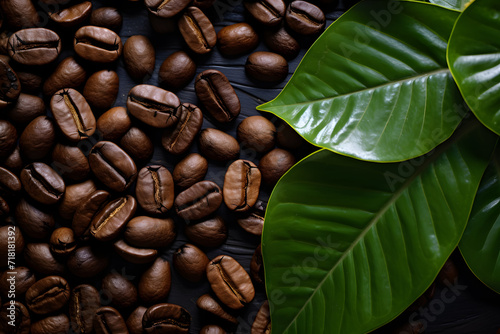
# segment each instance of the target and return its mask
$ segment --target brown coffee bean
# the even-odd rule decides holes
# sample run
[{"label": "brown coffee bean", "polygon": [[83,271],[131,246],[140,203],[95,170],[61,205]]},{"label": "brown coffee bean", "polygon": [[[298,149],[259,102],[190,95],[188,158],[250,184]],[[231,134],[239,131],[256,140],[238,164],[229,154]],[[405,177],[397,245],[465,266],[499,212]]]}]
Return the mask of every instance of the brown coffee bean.
[{"label": "brown coffee bean", "polygon": [[285,15],[285,4],[283,0],[260,0],[256,1],[250,0],[246,0],[243,4],[256,21],[266,26],[275,26],[279,24],[283,19]]},{"label": "brown coffee bean", "polygon": [[31,198],[42,204],[48,205],[57,203],[63,196],[65,191],[65,184],[62,178],[49,166],[40,162],[36,162],[25,166],[21,172],[21,181],[25,190]]},{"label": "brown coffee bean", "polygon": [[63,197],[59,204],[58,212],[60,217],[64,219],[68,220],[72,219],[74,215],[76,210],[85,199],[90,195],[97,190],[96,186],[93,180],[87,180],[81,183],[69,185],[67,186]]},{"label": "brown coffee bean", "polygon": [[215,212],[220,206],[222,202],[222,194],[221,190],[217,184],[211,181],[201,181],[180,193],[176,198],[174,204],[178,216],[187,221],[201,219]]},{"label": "brown coffee bean", "polygon": [[120,313],[112,307],[106,306],[98,309],[96,311],[94,319],[94,329],[97,334],[129,334],[124,320]]},{"label": "brown coffee bean", "polygon": [[90,171],[90,167],[87,158],[78,146],[71,146],[59,143],[57,143],[52,152],[52,161],[53,159],[52,167],[65,179],[73,181],[81,181],[87,178]]},{"label": "brown coffee bean", "polygon": [[[12,305],[10,301],[2,305],[0,311],[0,329],[2,333],[9,334],[30,334],[30,330],[31,322],[30,315],[28,310],[23,304],[18,301],[14,301]],[[9,315],[13,315],[14,319],[14,326],[8,323],[10,322]]]},{"label": "brown coffee bean", "polygon": [[0,157],[5,157],[9,156],[14,149],[16,145],[17,137],[17,131],[15,127],[8,121],[0,119]]},{"label": "brown coffee bean", "polygon": [[150,160],[152,156],[154,151],[154,147],[152,142],[150,138],[144,131],[139,128],[135,127],[131,127],[123,136],[120,140],[120,145],[130,156],[134,160],[140,162],[144,162]]},{"label": "brown coffee bean", "polygon": [[24,258],[27,266],[36,273],[38,273],[43,276],[52,275],[58,275],[65,276],[65,271],[64,264],[55,259],[53,255],[50,250],[50,247],[48,243],[27,243],[24,253]]},{"label": "brown coffee bean", "polygon": [[103,140],[111,141],[115,141],[121,138],[130,128],[132,123],[127,111],[124,107],[115,107],[110,109],[100,116],[97,121],[97,132],[102,136]]},{"label": "brown coffee bean", "polygon": [[[8,203],[7,202],[3,197],[0,197],[0,218],[1,218],[9,216],[11,210]],[[1,303],[1,299],[0,301]]]},{"label": "brown coffee bean", "polygon": [[20,153],[19,146],[16,146],[12,152],[5,158],[0,158],[0,164],[4,166],[8,169],[18,174],[24,165]]},{"label": "brown coffee bean", "polygon": [[276,126],[263,116],[251,116],[246,118],[238,125],[237,134],[238,141],[245,147],[252,149],[259,153],[267,152],[273,148],[275,143]]},{"label": "brown coffee bean", "polygon": [[237,220],[238,224],[246,231],[255,235],[261,236],[264,222],[264,216],[266,209],[267,205],[268,204],[262,201],[258,200],[257,201],[253,208],[247,212],[244,216],[239,217]]},{"label": "brown coffee bean", "polygon": [[45,211],[43,211],[41,206],[39,207],[33,203],[23,198],[18,203],[15,210],[15,218],[17,223],[27,237],[34,239],[45,239],[50,235],[55,224],[55,221],[53,215]]},{"label": "brown coffee bean", "polygon": [[264,51],[258,51],[251,54],[247,59],[245,66],[245,71],[247,75],[256,80],[267,82],[275,83],[283,81],[288,74],[288,64],[285,58],[276,53]]},{"label": "brown coffee bean", "polygon": [[103,70],[93,73],[88,79],[83,90],[83,95],[89,104],[94,108],[100,110],[105,110],[111,108],[117,98],[119,87],[119,78],[117,72],[110,70]]},{"label": "brown coffee bean", "polygon": [[288,151],[278,148],[277,148],[264,155],[261,159],[259,163],[259,170],[261,170],[262,180],[266,183],[270,185],[275,185],[280,178],[297,162],[293,154]]},{"label": "brown coffee bean", "polygon": [[137,176],[137,168],[134,162],[127,153],[122,150],[118,145],[108,141],[101,141],[93,146],[88,158],[90,167],[95,176],[103,183],[112,190],[117,192],[121,192],[127,189],[135,180]]},{"label": "brown coffee bean", "polygon": [[59,256],[64,256],[69,254],[75,250],[77,244],[72,229],[65,227],[61,227],[55,230],[54,230],[51,236],[50,241],[50,245],[51,251],[55,254]]},{"label": "brown coffee bean", "polygon": [[9,119],[14,123],[21,126],[25,126],[37,117],[45,115],[46,111],[45,104],[41,98],[37,96],[21,93],[18,98],[16,102],[13,103],[11,108],[9,108],[8,113]]},{"label": "brown coffee bean", "polygon": [[116,239],[120,233],[125,227],[128,221],[134,216],[137,206],[136,200],[132,196],[128,195],[127,196],[116,199],[105,204],[94,216],[91,223],[90,234],[98,240],[103,241],[110,241]]},{"label": "brown coffee bean", "polygon": [[155,333],[188,334],[191,321],[191,316],[187,310],[178,305],[165,303],[157,304],[148,308],[143,317],[143,325],[144,333],[148,334]]},{"label": "brown coffee bean", "polygon": [[195,90],[198,98],[212,117],[217,121],[221,123],[228,123],[237,117],[241,110],[240,100],[234,90],[226,76],[219,71],[211,69],[202,72],[198,75],[195,81]]},{"label": "brown coffee bean", "polygon": [[0,167],[0,196],[8,197],[10,198],[14,197],[19,194],[22,188],[21,182],[17,176],[6,168]]},{"label": "brown coffee bean", "polygon": [[73,88],[77,88],[81,86],[84,82],[88,73],[74,57],[70,56],[61,61],[56,68],[43,84],[43,91],[44,95],[48,96],[52,96],[58,91],[62,89]]},{"label": "brown coffee bean", "polygon": [[240,309],[252,301],[255,295],[255,290],[249,275],[237,261],[228,255],[219,255],[210,262],[207,266],[207,277],[213,290],[217,296],[224,304],[233,309]]},{"label": "brown coffee bean", "polygon": [[310,35],[317,34],[324,29],[326,20],[324,14],[321,9],[309,2],[298,0],[291,2],[288,6],[286,12],[285,19],[288,27],[299,34],[304,35]]},{"label": "brown coffee bean", "polygon": [[209,262],[209,260],[205,253],[197,247],[191,244],[184,244],[177,249],[173,256],[173,264],[178,273],[184,278],[192,282],[198,282],[202,280],[205,276],[206,272],[206,267]]},{"label": "brown coffee bean", "polygon": [[126,321],[126,325],[130,334],[143,334],[142,320],[143,316],[147,309],[147,308],[142,306],[138,306],[129,316]]},{"label": "brown coffee bean", "polygon": [[174,197],[174,184],[171,173],[163,166],[159,165],[152,165],[142,168],[139,172],[136,187],[136,197],[139,204],[146,212],[152,215],[162,215],[167,213],[173,205]]},{"label": "brown coffee bean", "polygon": [[21,91],[30,94],[37,94],[40,89],[41,89],[43,82],[43,78],[39,75],[35,73],[28,72],[20,70],[16,72],[17,75],[19,79],[21,86]]},{"label": "brown coffee bean", "polygon": [[84,59],[94,62],[101,63],[107,63],[112,62],[118,59],[122,52],[123,46],[120,38],[116,33],[109,29],[95,26],[83,26],[75,33],[74,44],[74,49],[77,54]]},{"label": "brown coffee bean", "polygon": [[101,288],[106,296],[108,300],[110,300],[112,305],[118,309],[123,309],[131,307],[137,303],[137,290],[133,283],[121,275],[117,273],[109,273],[102,279],[102,283]]},{"label": "brown coffee bean", "polygon": [[117,254],[127,261],[131,263],[138,264],[150,263],[156,259],[158,255],[158,250],[151,248],[142,248],[134,247],[130,245],[126,242],[121,239],[113,243],[114,250]]},{"label": "brown coffee bean", "polygon": [[239,154],[240,146],[235,138],[222,131],[212,128],[206,128],[201,131],[198,139],[200,152],[209,159],[219,162],[225,162],[236,159]]},{"label": "brown coffee bean", "polygon": [[129,221],[124,231],[124,240],[131,245],[136,247],[161,248],[168,247],[175,239],[176,234],[174,221],[170,218],[162,219],[144,216],[138,216]]},{"label": "brown coffee bean", "polygon": [[69,303],[69,313],[71,321],[72,332],[86,334],[84,333],[91,333],[93,329],[93,323],[96,310],[100,307],[100,294],[92,285],[83,284],[75,287],[71,292]]},{"label": "brown coffee bean", "polygon": [[8,0],[0,2],[0,10],[5,21],[5,24],[14,30],[37,26],[40,22],[40,18],[37,11],[33,5],[32,1],[28,0]]},{"label": "brown coffee bean", "polygon": [[70,295],[70,289],[68,283],[63,277],[57,276],[48,276],[48,277],[41,279],[32,285],[26,292],[26,304],[30,311],[36,314],[47,314],[59,310],[68,302]]},{"label": "brown coffee bean", "polygon": [[155,67],[155,51],[154,47],[146,36],[140,35],[134,35],[129,37],[125,43],[123,49],[123,57],[126,69],[128,73],[134,80],[144,82],[148,80],[151,77]]},{"label": "brown coffee bean", "polygon": [[62,28],[72,28],[79,27],[89,18],[92,11],[92,3],[89,1],[84,1],[84,2],[77,4],[54,13],[49,13],[49,18]]},{"label": "brown coffee bean", "polygon": [[171,274],[169,262],[161,258],[157,258],[153,264],[141,275],[138,285],[138,291],[140,299],[147,304],[154,304],[166,299],[171,289]]},{"label": "brown coffee bean", "polygon": [[144,84],[133,87],[130,91],[127,98],[127,107],[130,113],[141,121],[151,126],[158,128],[163,128],[171,126],[178,122],[178,118],[177,111],[180,104],[178,97],[173,93],[151,85],[146,85]]},{"label": "brown coffee bean", "polygon": [[[9,224],[0,227],[0,259],[3,263],[7,263],[8,257],[12,257],[12,252],[14,252],[15,257],[20,257],[25,247],[24,237],[20,229],[14,226]],[[14,246],[10,246],[13,239],[14,237]]]},{"label": "brown coffee bean", "polygon": [[228,233],[226,224],[222,218],[218,216],[199,222],[194,224],[186,225],[185,229],[185,233],[188,238],[194,243],[200,246],[205,247],[218,247],[226,241]]},{"label": "brown coffee bean", "polygon": [[175,126],[165,129],[162,135],[162,144],[166,151],[172,154],[177,155],[185,153],[189,148],[193,142],[195,137],[201,129],[203,122],[203,115],[200,109],[195,105],[187,103],[182,103],[178,110],[179,120]]},{"label": "brown coffee bean", "polygon": [[190,187],[196,183],[201,181],[204,179],[208,169],[208,163],[206,159],[197,153],[190,153],[175,166],[173,173],[173,179],[176,186],[182,189],[185,189]]},{"label": "brown coffee bean", "polygon": [[90,231],[92,221],[99,212],[110,200],[110,195],[107,191],[101,190],[97,190],[86,198],[77,208],[73,217],[72,224],[72,228],[74,232],[76,237],[82,239],[87,239],[91,236]]},{"label": "brown coffee bean", "polygon": [[117,33],[121,30],[122,24],[123,19],[121,14],[116,8],[112,7],[100,7],[100,8],[93,10],[90,17],[90,25],[102,27],[107,28]]},{"label": "brown coffee bean", "polygon": [[259,310],[255,319],[252,325],[251,332],[251,334],[266,334],[270,333],[271,329],[271,324],[269,304],[267,300],[262,304],[262,305]]},{"label": "brown coffee bean", "polygon": [[66,264],[69,271],[74,275],[81,278],[89,278],[94,277],[100,274],[108,267],[109,263],[109,259],[105,249],[99,248],[101,249],[94,248],[90,246],[85,246],[78,248],[70,255]]},{"label": "brown coffee bean", "polygon": [[[0,276],[0,291],[2,298],[7,298],[12,289],[11,286],[12,284],[15,288],[15,295],[18,297],[23,297],[26,292],[36,281],[35,275],[29,268],[25,267],[17,267],[12,270],[4,271]],[[14,279],[11,278],[14,277]]]},{"label": "brown coffee bean", "polygon": [[70,328],[69,318],[64,314],[60,314],[58,315],[50,316],[36,322],[32,323],[31,328],[31,334],[67,334]]},{"label": "brown coffee bean", "polygon": [[258,36],[254,29],[248,23],[237,23],[223,27],[217,34],[217,41],[219,50],[223,55],[230,56],[238,56],[247,53],[256,48],[259,42]]},{"label": "brown coffee bean", "polygon": [[300,46],[296,39],[288,33],[286,29],[282,26],[280,26],[279,29],[267,29],[263,31],[263,40],[265,45],[272,51],[283,56],[285,59],[290,60],[296,58],[300,50]]},{"label": "brown coffee bean", "polygon": [[0,59],[0,110],[5,108],[16,101],[19,96],[21,91],[21,87],[20,82],[18,77],[14,71],[10,66],[6,60]]},{"label": "brown coffee bean", "polygon": [[250,274],[252,278],[255,282],[264,286],[265,280],[263,261],[261,247],[260,243],[259,245],[254,252],[250,265]]},{"label": "brown coffee bean", "polygon": [[225,311],[221,305],[213,297],[208,294],[204,294],[198,298],[196,303],[198,308],[210,314],[211,317],[215,317],[216,320],[221,320],[227,324],[234,325],[238,325],[238,320],[233,316]]},{"label": "brown coffee bean", "polygon": [[182,51],[176,51],[167,57],[163,62],[160,67],[158,76],[160,85],[170,90],[176,91],[183,88],[194,78],[196,71],[196,64],[186,52]]},{"label": "brown coffee bean", "polygon": [[205,54],[211,51],[215,47],[217,40],[217,36],[214,27],[206,15],[197,7],[188,7],[178,21],[178,27],[188,47],[194,52],[198,54]]},{"label": "brown coffee bean", "polygon": [[[50,118],[46,116],[39,116],[29,123],[21,134],[19,141],[19,146],[21,155],[29,160],[40,160],[47,156],[55,143],[56,135],[54,121]],[[0,122],[0,128],[1,126],[1,120]]]},{"label": "brown coffee bean", "polygon": [[189,4],[191,0],[173,0],[169,1],[163,0],[145,0],[146,7],[150,13],[156,16],[163,18],[169,18],[173,17],[185,9]]},{"label": "brown coffee bean", "polygon": [[251,161],[239,159],[233,162],[228,168],[225,175],[223,190],[224,201],[227,207],[231,210],[239,212],[243,212],[249,210],[256,202],[259,194],[261,179],[261,173],[255,164]]},{"label": "brown coffee bean", "polygon": [[9,38],[9,56],[17,62],[24,65],[45,65],[50,63],[55,60],[59,56],[61,49],[61,41],[57,33],[51,30],[43,28],[29,28],[27,29],[19,30]]}]

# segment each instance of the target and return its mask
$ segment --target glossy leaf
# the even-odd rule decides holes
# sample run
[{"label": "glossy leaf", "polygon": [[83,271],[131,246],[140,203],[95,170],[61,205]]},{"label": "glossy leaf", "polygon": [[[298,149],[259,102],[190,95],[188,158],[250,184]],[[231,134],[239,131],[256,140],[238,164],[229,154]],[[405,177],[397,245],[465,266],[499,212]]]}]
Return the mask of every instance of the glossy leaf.
[{"label": "glossy leaf", "polygon": [[292,77],[277,98],[258,107],[259,110],[272,112],[286,121],[307,140],[314,144],[342,154],[366,160],[381,161],[401,161],[424,154],[449,137],[459,123],[462,116],[455,106],[462,100],[448,69],[446,61],[447,42],[458,12],[423,2],[389,1],[370,0],[359,3],[332,24],[314,44],[307,53]]},{"label": "glossy leaf", "polygon": [[458,243],[464,230],[481,177],[488,163],[496,137],[476,121],[473,126],[460,129],[452,138],[425,157],[400,163],[384,164],[365,162],[338,155],[326,150],[318,151],[295,165],[278,183],[271,196],[266,213],[262,243],[267,292],[271,307],[272,333],[356,334],[368,332],[393,319],[426,290]]},{"label": "glossy leaf", "polygon": [[472,1],[470,0],[428,0],[428,2],[432,3],[448,8],[458,10],[463,10],[468,3]]},{"label": "glossy leaf", "polygon": [[449,42],[448,59],[450,69],[466,102],[481,122],[493,131],[500,135],[500,10],[500,0],[476,0],[462,13],[457,21]]},{"label": "glossy leaf", "polygon": [[476,197],[469,222],[460,243],[460,250],[466,262],[475,275],[484,283],[498,293],[500,293],[500,151],[497,150],[494,158],[488,167],[482,180]]}]

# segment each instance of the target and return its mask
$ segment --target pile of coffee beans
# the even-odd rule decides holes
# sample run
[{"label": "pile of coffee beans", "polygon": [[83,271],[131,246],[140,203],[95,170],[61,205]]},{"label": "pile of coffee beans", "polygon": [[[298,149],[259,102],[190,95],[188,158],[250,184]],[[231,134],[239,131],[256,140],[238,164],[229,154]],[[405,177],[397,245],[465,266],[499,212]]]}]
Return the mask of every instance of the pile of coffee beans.
[{"label": "pile of coffee beans", "polygon": [[[261,91],[283,82],[289,75],[289,63],[325,29],[326,21],[321,5],[303,1],[263,0],[242,2],[245,21],[214,27],[215,0],[149,0],[123,3],[121,8],[98,7],[100,1],[52,0],[1,0],[0,5],[0,268],[0,332],[21,334],[96,333],[270,333],[269,305],[260,298],[258,311],[248,315],[248,309],[259,293],[264,297],[264,276],[260,240],[268,195],[280,177],[312,148],[287,125],[268,115],[260,115],[241,101],[242,92],[227,76],[233,71],[217,65],[210,69],[208,57],[216,52],[229,61],[241,57],[247,61],[238,71]],[[147,14],[153,35],[122,35],[124,17]],[[231,245],[247,240],[253,254],[252,261],[243,265]],[[157,65],[158,45],[167,45],[171,39],[183,42]],[[169,303],[169,296],[180,291],[201,291],[193,301],[193,294]],[[135,83],[123,94],[119,94],[122,80]],[[194,92],[195,98],[183,99],[183,91]],[[268,51],[254,51],[263,41]],[[236,230],[241,241],[228,233]]]}]

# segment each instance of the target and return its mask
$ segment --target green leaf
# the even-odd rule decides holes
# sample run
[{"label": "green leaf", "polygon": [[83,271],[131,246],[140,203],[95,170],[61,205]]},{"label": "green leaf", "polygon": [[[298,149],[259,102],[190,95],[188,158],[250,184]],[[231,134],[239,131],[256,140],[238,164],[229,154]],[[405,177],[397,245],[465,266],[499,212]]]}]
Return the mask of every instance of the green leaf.
[{"label": "green leaf", "polygon": [[499,294],[500,292],[500,151],[497,150],[483,177],[475,200],[470,219],[459,246],[461,252],[466,262],[475,275],[484,283]]},{"label": "green leaf", "polygon": [[478,119],[487,127],[500,135],[500,10],[500,0],[476,0],[462,13],[457,21],[449,42],[448,57],[448,62],[452,73],[465,100]]},{"label": "green leaf", "polygon": [[267,292],[271,308],[272,333],[356,334],[370,331],[393,319],[428,288],[444,263],[458,243],[464,230],[481,177],[489,161],[496,137],[476,121],[473,126],[462,127],[452,138],[424,157],[402,163],[382,164],[365,162],[338,155],[326,150],[318,151],[295,165],[278,183],[271,196],[266,213],[262,243]]},{"label": "green leaf", "polygon": [[454,23],[459,13],[431,4],[420,2],[371,0],[359,3],[332,24],[314,44],[307,53],[292,77],[281,93],[273,100],[258,107],[259,110],[272,112],[287,122],[307,140],[314,144],[342,154],[365,160],[378,161],[399,161],[422,155],[432,149],[451,135],[464,115],[459,107],[462,99],[446,64],[446,46]]},{"label": "green leaf", "polygon": [[432,3],[445,7],[452,9],[458,10],[462,10],[465,8],[466,4],[470,2],[470,0],[429,0],[430,3]]}]

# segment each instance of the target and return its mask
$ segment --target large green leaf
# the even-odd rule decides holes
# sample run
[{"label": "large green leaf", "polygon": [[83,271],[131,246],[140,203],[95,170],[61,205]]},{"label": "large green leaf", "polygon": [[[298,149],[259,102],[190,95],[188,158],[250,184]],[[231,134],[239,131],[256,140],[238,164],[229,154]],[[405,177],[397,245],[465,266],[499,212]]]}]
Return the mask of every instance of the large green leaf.
[{"label": "large green leaf", "polygon": [[450,69],[464,98],[479,120],[486,126],[500,135],[500,10],[500,0],[476,0],[462,13],[457,21],[449,42],[448,59]]},{"label": "large green leaf", "polygon": [[458,243],[465,227],[480,180],[492,152],[496,137],[476,121],[473,126],[463,127],[449,140],[425,157],[401,163],[381,164],[360,161],[323,150],[309,156],[293,167],[279,182],[271,195],[266,214],[262,241],[267,291],[271,307],[272,333],[354,334],[367,332],[391,320],[406,308],[430,285],[444,263]]},{"label": "large green leaf", "polygon": [[316,145],[327,148],[339,153],[366,160],[381,161],[399,161],[418,156],[432,149],[451,135],[462,118],[461,109],[456,107],[463,101],[450,73],[446,61],[447,42],[455,21],[459,13],[432,4],[421,2],[369,0],[359,3],[332,24],[314,44],[307,53],[287,85],[277,98],[258,107],[259,110],[272,112],[287,122],[307,140]]},{"label": "large green leaf", "polygon": [[463,10],[465,7],[471,0],[427,0],[428,2],[452,9],[459,10]]},{"label": "large green leaf", "polygon": [[466,262],[476,276],[488,286],[500,294],[500,151],[497,150],[493,159],[485,173],[481,182],[474,204],[469,222],[460,243],[460,249]]}]

